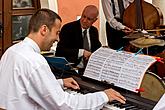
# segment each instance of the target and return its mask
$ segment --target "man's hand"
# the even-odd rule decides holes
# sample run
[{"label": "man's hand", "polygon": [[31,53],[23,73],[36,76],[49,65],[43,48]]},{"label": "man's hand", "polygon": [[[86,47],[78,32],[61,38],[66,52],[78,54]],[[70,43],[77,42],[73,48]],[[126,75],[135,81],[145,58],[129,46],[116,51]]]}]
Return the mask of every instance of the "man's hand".
[{"label": "man's hand", "polygon": [[83,57],[85,60],[88,60],[92,53],[90,51],[84,50]]},{"label": "man's hand", "polygon": [[104,90],[104,91],[108,97],[110,102],[114,100],[116,100],[122,103],[125,103],[126,99],[118,92],[112,89],[108,89]]},{"label": "man's hand", "polygon": [[80,88],[77,82],[72,78],[65,78],[64,80],[63,78],[64,87],[76,89],[80,89]]},{"label": "man's hand", "polygon": [[125,27],[122,31],[127,34],[129,34],[133,32],[133,29],[130,28],[125,26]]}]

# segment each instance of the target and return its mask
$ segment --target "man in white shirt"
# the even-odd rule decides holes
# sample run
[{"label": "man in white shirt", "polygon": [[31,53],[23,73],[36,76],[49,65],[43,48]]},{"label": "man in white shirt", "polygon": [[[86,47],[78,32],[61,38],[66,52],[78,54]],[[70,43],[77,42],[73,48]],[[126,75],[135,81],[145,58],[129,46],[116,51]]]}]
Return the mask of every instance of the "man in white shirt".
[{"label": "man in white shirt", "polygon": [[52,73],[48,64],[44,57],[39,53],[43,50],[49,50],[53,44],[58,38],[60,32],[61,22],[61,18],[57,14],[52,11],[48,9],[40,9],[33,15],[30,21],[29,26],[29,33],[27,37],[21,42],[10,47],[4,54],[1,59],[0,64],[0,108],[11,110],[100,110],[108,101],[117,100],[121,102],[121,103],[125,103],[126,99],[113,89],[107,89],[103,91],[88,94],[84,95],[73,95],[68,93],[63,90],[63,87],[67,87],[75,89],[79,89],[79,86],[76,81],[72,78],[61,79],[57,80]]},{"label": "man in white shirt", "polygon": [[[126,26],[122,23],[123,11],[125,9],[135,0],[101,0],[104,14],[107,22],[106,23],[106,32],[107,36],[108,46],[113,49],[117,49],[121,48],[121,47],[126,45],[127,41],[124,41],[126,40],[122,38],[127,34],[132,32],[133,30],[130,28]],[[122,1],[121,5],[123,5],[123,6],[122,8],[119,4],[120,1]],[[120,6],[122,10],[120,10],[119,6]]]}]

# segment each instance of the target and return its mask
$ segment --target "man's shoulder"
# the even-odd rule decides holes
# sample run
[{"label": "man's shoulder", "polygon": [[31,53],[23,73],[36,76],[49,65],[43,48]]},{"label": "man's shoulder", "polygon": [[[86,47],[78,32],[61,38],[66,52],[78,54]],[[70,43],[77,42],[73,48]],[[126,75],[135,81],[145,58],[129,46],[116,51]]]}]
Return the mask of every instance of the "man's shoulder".
[{"label": "man's shoulder", "polygon": [[90,29],[90,31],[98,31],[98,30],[95,26],[91,26]]},{"label": "man's shoulder", "polygon": [[96,30],[98,29],[94,26],[89,27],[92,29],[96,29]]},{"label": "man's shoulder", "polygon": [[64,26],[71,26],[80,24],[80,22],[78,21],[73,21],[69,22],[63,25]]},{"label": "man's shoulder", "polygon": [[80,22],[78,21],[71,21],[73,22],[69,22],[63,25],[64,29],[66,27],[70,27],[79,26],[80,24]]}]

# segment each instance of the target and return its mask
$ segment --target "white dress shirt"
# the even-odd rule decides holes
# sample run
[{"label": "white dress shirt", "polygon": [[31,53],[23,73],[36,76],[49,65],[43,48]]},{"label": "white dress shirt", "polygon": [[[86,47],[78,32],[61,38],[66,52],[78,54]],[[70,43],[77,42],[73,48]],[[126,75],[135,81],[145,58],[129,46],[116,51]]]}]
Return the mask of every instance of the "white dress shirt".
[{"label": "white dress shirt", "polygon": [[[87,30],[87,37],[89,45],[90,50],[91,49],[91,45],[89,32],[89,27]],[[79,52],[78,57],[82,57],[84,52],[84,49],[79,49]],[[83,35],[83,31],[86,29],[82,29],[82,33]]]},{"label": "white dress shirt", "polygon": [[[125,28],[125,26],[121,23],[116,20],[116,18],[120,18],[119,6],[118,5],[118,0],[114,0],[115,10],[116,15],[113,14],[113,6],[111,0],[101,0],[102,4],[103,11],[106,19],[107,21],[110,25],[112,27],[117,30],[121,30]],[[123,0],[124,7],[125,9],[135,0]],[[131,18],[131,15],[130,16]]]},{"label": "white dress shirt", "polygon": [[[90,50],[91,49],[91,45],[89,31],[89,27],[87,30],[87,37],[89,45]],[[79,49],[78,57],[81,58],[79,57],[83,57],[84,52],[84,49]],[[84,68],[83,59],[84,58],[82,58],[80,62],[77,66],[79,68]],[[82,34],[83,34],[83,31],[86,30],[82,28]],[[82,36],[83,36],[83,35],[82,35]]]},{"label": "white dress shirt", "polygon": [[40,54],[40,50],[38,46],[34,41],[27,37],[23,40],[23,41],[9,48],[4,54],[1,59],[0,64],[0,107],[9,110],[98,110],[103,107],[103,106],[108,100],[108,98],[104,92],[88,93],[90,94],[82,95],[73,95],[63,91],[62,87],[63,83],[63,81],[61,80],[57,80],[54,76],[47,62],[44,57]]}]

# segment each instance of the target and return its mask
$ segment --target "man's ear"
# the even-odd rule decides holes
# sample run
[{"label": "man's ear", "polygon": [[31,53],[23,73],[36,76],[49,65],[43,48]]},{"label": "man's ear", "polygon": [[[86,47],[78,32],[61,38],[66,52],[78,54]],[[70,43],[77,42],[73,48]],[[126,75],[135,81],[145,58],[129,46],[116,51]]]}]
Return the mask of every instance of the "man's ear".
[{"label": "man's ear", "polygon": [[40,29],[40,32],[42,36],[45,36],[48,31],[48,27],[46,25],[42,25]]}]

